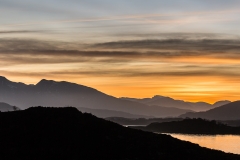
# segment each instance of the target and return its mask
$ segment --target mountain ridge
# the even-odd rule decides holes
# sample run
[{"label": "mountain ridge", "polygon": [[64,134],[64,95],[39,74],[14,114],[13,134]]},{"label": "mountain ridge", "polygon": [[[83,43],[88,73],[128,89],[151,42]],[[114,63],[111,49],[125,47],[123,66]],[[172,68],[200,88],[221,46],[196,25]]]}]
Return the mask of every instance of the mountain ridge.
[{"label": "mountain ridge", "polygon": [[180,116],[178,117],[185,118],[187,117],[192,118],[202,118],[212,120],[239,120],[240,118],[240,101],[237,101],[230,103],[213,109],[203,112],[187,113]]},{"label": "mountain ridge", "polygon": [[[149,106],[141,103],[124,100],[119,99],[110,95],[108,95],[93,88],[86,86],[64,81],[57,82],[57,81],[43,79],[39,81],[36,85],[27,85],[23,83],[17,83],[10,81],[4,77],[0,77],[0,101],[12,104],[24,109],[27,105],[28,107],[35,106],[59,106],[63,107],[66,106],[72,106],[84,108],[110,110],[124,112],[132,114],[154,117],[161,117],[163,110],[160,106]],[[174,110],[165,115],[165,117],[172,116],[178,116],[189,111],[190,110],[168,109],[170,110]]]},{"label": "mountain ridge", "polygon": [[169,107],[176,108],[187,109],[195,111],[204,111],[224,105],[230,103],[230,101],[226,100],[217,101],[212,105],[206,102],[189,102],[181,100],[177,100],[170,97],[160,96],[161,95],[156,95],[151,98],[144,98],[140,99],[136,98],[120,97],[120,99],[123,99],[137,102],[142,103],[148,105],[158,105],[164,107]]}]

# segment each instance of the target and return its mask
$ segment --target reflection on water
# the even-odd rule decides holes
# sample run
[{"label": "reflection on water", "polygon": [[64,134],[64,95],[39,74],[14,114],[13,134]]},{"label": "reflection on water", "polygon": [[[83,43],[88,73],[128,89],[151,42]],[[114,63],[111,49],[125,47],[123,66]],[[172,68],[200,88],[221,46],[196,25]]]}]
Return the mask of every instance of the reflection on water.
[{"label": "reflection on water", "polygon": [[225,152],[235,153],[236,154],[240,154],[240,136],[238,135],[218,135],[214,136],[210,135],[196,135],[178,134],[168,134],[170,135],[181,140],[190,141],[190,142],[199,144],[201,146],[213,149],[221,150]]},{"label": "reflection on water", "polygon": [[141,127],[145,127],[147,125],[124,125],[122,126],[129,127],[136,127],[140,126]]}]

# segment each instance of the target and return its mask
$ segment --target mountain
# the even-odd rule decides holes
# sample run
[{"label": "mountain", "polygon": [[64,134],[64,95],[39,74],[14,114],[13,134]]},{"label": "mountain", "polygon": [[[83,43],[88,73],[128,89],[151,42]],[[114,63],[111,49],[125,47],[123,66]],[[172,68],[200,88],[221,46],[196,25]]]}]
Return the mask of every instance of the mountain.
[{"label": "mountain", "polygon": [[158,113],[158,117],[166,118],[169,117],[177,117],[182,114],[189,112],[193,112],[193,111],[185,109],[182,109],[170,107],[163,107],[156,105],[151,105],[153,106],[148,106],[149,109],[154,110],[158,110],[162,111]]},{"label": "mountain", "polygon": [[12,106],[6,103],[0,102],[0,111],[2,112],[13,111],[18,110],[20,109],[14,106]]},{"label": "mountain", "polygon": [[234,127],[228,126],[224,124],[215,121],[211,121],[200,119],[185,119],[181,121],[177,121],[158,123],[153,123],[145,127],[140,126],[138,127],[132,127],[130,128],[140,129],[146,131],[156,132],[163,133],[171,133],[190,134],[198,134],[217,135],[232,134],[236,135],[240,135],[240,127]]},{"label": "mountain", "polygon": [[134,98],[122,97],[121,99],[137,102],[142,103],[148,105],[156,105],[164,107],[168,107],[184,109],[195,111],[204,111],[230,103],[230,101],[222,101],[216,102],[216,103],[212,105],[208,103],[204,102],[186,102],[182,100],[176,100],[172,98],[157,95],[151,98],[147,98],[139,99]]},{"label": "mountain", "polygon": [[96,117],[89,114],[84,114],[80,112],[75,108],[47,108],[37,107],[21,111],[0,113],[0,159],[17,160],[41,160],[45,159],[72,160],[78,159],[89,160],[147,160],[166,159],[164,160],[178,159],[191,160],[189,159],[202,160],[210,159],[213,160],[221,159],[228,160],[240,159],[240,155],[231,154],[205,148],[189,142],[179,140],[168,135],[156,134],[133,129],[125,127],[119,125]]},{"label": "mountain", "polygon": [[[112,96],[103,93],[95,89],[85,86],[77,84],[64,81],[58,82],[51,80],[46,80],[44,79],[35,85],[27,85],[23,83],[18,83],[10,81],[4,77],[0,77],[0,101],[12,104],[24,109],[24,108],[34,106],[70,106],[86,108],[108,110],[125,112],[130,114],[147,116],[154,117],[161,117],[163,112],[161,107],[157,106],[149,106],[145,104],[116,98]],[[175,110],[174,113],[167,112],[171,114],[164,114],[164,116],[170,116],[177,115]],[[182,110],[178,115],[184,114]]]},{"label": "mountain", "polygon": [[203,112],[189,113],[184,114],[179,117],[183,118],[187,117],[192,118],[200,118],[214,120],[239,120],[240,118],[240,101],[236,101],[216,108]]},{"label": "mountain", "polygon": [[118,111],[99,109],[82,108],[80,108],[79,106],[77,109],[82,112],[86,113],[90,113],[100,118],[116,117],[122,117],[131,119],[142,118],[150,118],[150,116],[138,115],[128,113],[124,112]]},{"label": "mountain", "polygon": [[213,108],[216,108],[227,104],[231,103],[231,101],[225,100],[221,101],[219,101],[214,103],[213,106]]}]

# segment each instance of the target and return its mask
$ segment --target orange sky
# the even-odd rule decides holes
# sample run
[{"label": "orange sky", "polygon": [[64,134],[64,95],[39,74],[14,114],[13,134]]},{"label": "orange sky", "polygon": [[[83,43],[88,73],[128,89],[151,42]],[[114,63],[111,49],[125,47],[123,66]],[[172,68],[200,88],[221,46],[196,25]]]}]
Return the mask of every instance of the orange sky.
[{"label": "orange sky", "polygon": [[43,78],[48,79],[52,79],[58,81],[69,81],[95,88],[107,94],[117,97],[134,97],[138,98],[151,97],[155,95],[162,95],[193,102],[202,101],[213,103],[219,100],[230,100],[232,101],[239,100],[240,93],[239,92],[240,86],[238,73],[231,73],[239,70],[238,59],[228,59],[198,58],[189,58],[157,59],[147,58],[145,57],[143,62],[142,57],[138,60],[122,62],[86,62],[82,64],[82,62],[68,63],[61,62],[54,64],[41,64],[36,63],[32,64],[17,64],[1,67],[1,75],[6,77],[13,81],[22,82],[29,84],[35,84]]},{"label": "orange sky", "polygon": [[38,1],[20,0],[3,1],[0,6],[1,13],[0,30],[0,75],[4,76],[13,81],[35,84],[42,79],[50,79],[58,81],[69,81],[95,88],[105,93],[118,97],[151,97],[155,95],[161,95],[189,101],[204,101],[212,103],[219,100],[239,100],[240,80],[240,25],[239,11],[240,1],[236,0],[223,1],[191,0],[183,0],[167,1],[151,0],[145,1],[141,0],[103,1],[94,0],[88,1],[78,1],[74,0],[64,1],[54,1],[44,0]]},{"label": "orange sky", "polygon": [[[107,94],[112,95],[118,97],[134,97],[138,98],[151,97],[154,95],[158,95],[169,96],[178,99],[195,102],[202,101],[213,103],[219,100],[229,100],[233,101],[238,100],[240,95],[238,90],[235,88],[240,88],[239,82],[237,81],[228,79],[226,80],[220,78],[198,77],[185,78],[173,77],[155,77],[154,80],[151,78],[140,78],[112,77],[108,78],[104,77],[83,77],[79,76],[61,77],[50,77],[52,76],[43,78],[52,79],[59,81],[63,80],[85,85],[90,86],[99,90]],[[7,73],[6,75],[9,79],[13,81],[20,81],[25,82],[29,84],[34,83],[34,84],[40,80],[39,77],[30,76],[26,76],[21,77],[17,76],[9,76]]]}]

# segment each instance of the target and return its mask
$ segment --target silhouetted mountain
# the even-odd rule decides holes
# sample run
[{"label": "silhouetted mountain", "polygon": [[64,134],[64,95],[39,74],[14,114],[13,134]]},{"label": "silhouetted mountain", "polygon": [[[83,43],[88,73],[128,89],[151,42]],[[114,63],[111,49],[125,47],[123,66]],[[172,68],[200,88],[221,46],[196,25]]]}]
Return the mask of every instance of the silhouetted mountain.
[{"label": "silhouetted mountain", "polygon": [[240,118],[240,101],[235,101],[237,102],[234,102],[224,105],[220,107],[215,108],[204,112],[188,113],[182,115],[179,117],[184,118],[188,117],[191,118],[200,118],[214,120],[239,120]]},{"label": "silhouetted mountain", "polygon": [[235,134],[240,135],[240,127],[234,127],[228,126],[224,124],[214,121],[209,121],[201,119],[185,119],[181,121],[166,122],[160,123],[153,123],[145,127],[131,127],[134,128],[141,129],[141,130],[154,132],[165,133],[174,133],[193,134],[214,134],[212,135],[221,134]]},{"label": "silhouetted mountain", "polygon": [[[27,85],[22,83],[18,83],[12,82],[8,80],[4,77],[0,77],[0,101],[1,101],[23,108],[34,106],[72,106],[86,108],[96,109],[100,109],[125,112],[136,115],[150,116],[158,117],[165,116],[163,117],[174,116],[178,116],[188,111],[175,111],[172,108],[173,114],[171,111],[165,112],[167,110],[158,106],[150,106],[140,103],[116,98],[103,93],[95,89],[81,85],[76,84],[63,81],[64,82],[58,82],[44,79],[35,85]],[[164,109],[164,111],[161,110]]]},{"label": "silhouetted mountain", "polygon": [[148,125],[155,122],[161,123],[162,122],[180,121],[184,119],[180,118],[150,118],[148,119],[144,118],[132,119],[128,118],[116,117],[109,117],[104,119],[120,124],[121,125],[129,126],[128,125],[132,126],[133,125]]},{"label": "silhouetted mountain", "polygon": [[227,104],[231,103],[231,101],[225,100],[224,101],[220,101],[216,102],[213,104],[213,108],[216,108]]},{"label": "silhouetted mountain", "polygon": [[131,119],[134,118],[150,118],[150,116],[138,115],[131,114],[124,112],[118,111],[106,110],[102,109],[98,109],[82,108],[78,107],[77,109],[82,112],[89,113],[90,113],[100,118],[106,118],[114,116],[114,117],[118,117],[131,118]]},{"label": "silhouetted mountain", "polygon": [[15,106],[12,106],[6,103],[0,102],[0,110],[1,112],[14,111],[19,110],[19,108]]},{"label": "silhouetted mountain", "polygon": [[187,102],[180,100],[176,100],[172,98],[157,95],[151,98],[146,98],[140,99],[123,97],[120,99],[123,99],[136,102],[142,103],[148,105],[157,105],[165,107],[169,107],[176,108],[185,109],[195,111],[204,111],[230,103],[230,101],[221,101],[217,102],[213,105],[210,104],[205,102],[197,102],[195,103],[191,102]]},{"label": "silhouetted mountain", "polygon": [[190,108],[194,108],[191,110],[198,111],[205,111],[213,108],[216,107],[208,103],[204,102],[184,102],[190,105],[192,107]]},{"label": "silhouetted mountain", "polygon": [[97,118],[89,114],[83,114],[74,108],[32,108],[22,111],[0,113],[0,159],[27,160],[51,160],[74,160],[76,159],[91,160],[146,160],[167,159],[165,160],[178,159],[191,160],[222,159],[227,160],[240,159],[240,155],[230,154],[201,147],[199,145],[188,142],[178,140],[168,135],[160,135],[148,132],[127,128],[105,120]]}]

